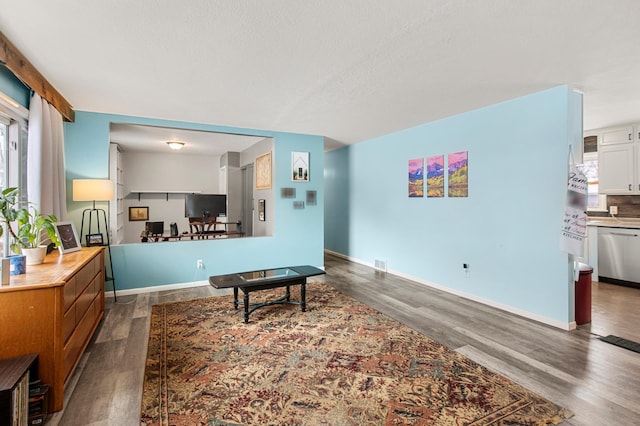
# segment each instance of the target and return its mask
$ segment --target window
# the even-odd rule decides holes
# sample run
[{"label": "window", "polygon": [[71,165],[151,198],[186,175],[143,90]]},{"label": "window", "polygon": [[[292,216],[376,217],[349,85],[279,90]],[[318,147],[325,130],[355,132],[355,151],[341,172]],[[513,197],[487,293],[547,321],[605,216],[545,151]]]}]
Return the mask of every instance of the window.
[{"label": "window", "polygon": [[[14,102],[8,102],[5,96],[0,96],[0,191],[10,187],[19,187],[23,196],[26,200],[26,171],[27,155],[26,151],[27,131],[27,117],[28,111]],[[8,244],[8,233],[3,231],[3,235],[0,241],[0,256],[6,256],[12,254],[4,249]]]},{"label": "window", "polygon": [[589,153],[585,153],[583,157],[583,162],[584,166],[582,170],[588,180],[587,195],[587,209],[594,211],[607,211],[606,202],[606,195],[599,194],[598,167],[598,157],[597,152],[591,152]]}]

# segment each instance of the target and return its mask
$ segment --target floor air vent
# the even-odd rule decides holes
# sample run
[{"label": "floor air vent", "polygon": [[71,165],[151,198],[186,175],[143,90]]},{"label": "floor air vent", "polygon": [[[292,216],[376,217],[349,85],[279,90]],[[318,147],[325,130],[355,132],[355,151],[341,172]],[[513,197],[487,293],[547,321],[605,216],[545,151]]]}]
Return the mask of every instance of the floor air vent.
[{"label": "floor air vent", "polygon": [[387,265],[386,261],[379,260],[375,260],[374,263],[374,269],[379,270],[377,271],[387,272]]}]

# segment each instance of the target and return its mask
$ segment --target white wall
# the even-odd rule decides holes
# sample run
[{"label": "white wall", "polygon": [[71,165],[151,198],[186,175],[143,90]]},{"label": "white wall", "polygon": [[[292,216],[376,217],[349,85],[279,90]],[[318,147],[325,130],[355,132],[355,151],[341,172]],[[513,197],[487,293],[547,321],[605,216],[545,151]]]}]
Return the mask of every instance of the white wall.
[{"label": "white wall", "polygon": [[[186,192],[219,193],[218,179],[219,161],[219,156],[195,156],[172,153],[163,154],[129,153],[125,152],[123,156],[125,193],[124,205],[125,209],[124,232],[124,243],[133,243],[140,242],[140,235],[145,227],[145,221],[128,221],[128,215],[129,207],[149,206],[149,221],[163,221],[165,225],[165,232],[169,233],[170,223],[175,222],[180,233],[189,230],[188,219],[184,217],[184,194],[170,192]],[[151,191],[140,195],[140,201],[137,192],[131,191]],[[168,201],[166,193],[153,193],[153,191],[168,191]]]},{"label": "white wall", "polygon": [[218,193],[218,184],[219,156],[196,156],[173,153],[163,154],[131,153],[124,151],[125,189],[127,193],[136,190],[190,192],[197,191],[214,194]]}]

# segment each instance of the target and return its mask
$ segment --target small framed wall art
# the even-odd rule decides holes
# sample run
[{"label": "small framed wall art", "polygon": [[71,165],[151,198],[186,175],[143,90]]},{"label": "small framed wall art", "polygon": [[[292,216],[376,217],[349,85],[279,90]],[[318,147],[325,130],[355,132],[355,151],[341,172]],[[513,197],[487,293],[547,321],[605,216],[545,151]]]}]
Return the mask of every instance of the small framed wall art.
[{"label": "small framed wall art", "polygon": [[317,192],[314,190],[310,190],[306,192],[306,201],[307,205],[309,205],[313,206],[317,205]]},{"label": "small framed wall art", "polygon": [[266,220],[265,211],[265,199],[259,199],[258,202],[259,210],[258,208],[259,215],[258,217],[259,221],[264,221]]},{"label": "small framed wall art", "polygon": [[148,221],[149,219],[149,207],[129,207],[129,221]]},{"label": "small framed wall art", "polygon": [[272,156],[270,151],[257,157],[256,158],[256,166],[255,170],[256,176],[256,189],[270,189],[272,186]]},{"label": "small framed wall art", "polygon": [[296,189],[294,188],[281,188],[281,197],[284,198],[296,198]]},{"label": "small framed wall art", "polygon": [[292,181],[299,182],[308,182],[310,177],[309,162],[309,152],[292,152]]}]

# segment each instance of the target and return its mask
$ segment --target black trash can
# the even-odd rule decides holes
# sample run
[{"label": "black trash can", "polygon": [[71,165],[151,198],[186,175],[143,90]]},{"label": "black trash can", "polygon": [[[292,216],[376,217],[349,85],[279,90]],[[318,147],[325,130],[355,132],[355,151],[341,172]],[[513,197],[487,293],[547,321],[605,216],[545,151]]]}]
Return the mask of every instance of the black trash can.
[{"label": "black trash can", "polygon": [[579,279],[575,283],[575,320],[577,325],[585,324],[591,322],[592,288],[592,278],[593,268],[587,264],[579,263]]}]

